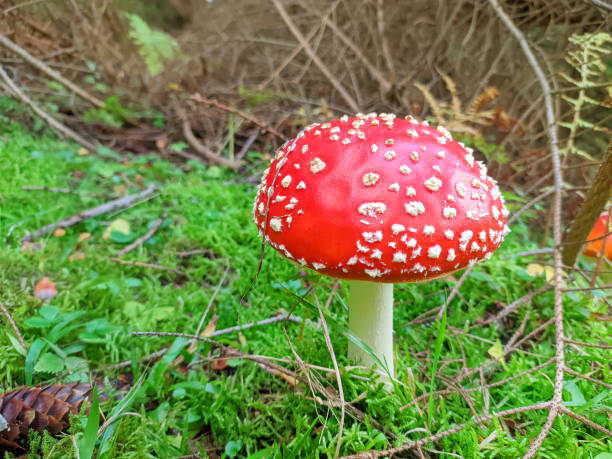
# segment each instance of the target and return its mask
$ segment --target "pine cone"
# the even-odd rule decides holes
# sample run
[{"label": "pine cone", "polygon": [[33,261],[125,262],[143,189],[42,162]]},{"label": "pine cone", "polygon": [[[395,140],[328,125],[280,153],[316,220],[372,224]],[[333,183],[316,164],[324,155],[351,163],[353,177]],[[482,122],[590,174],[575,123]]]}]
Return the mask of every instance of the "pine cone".
[{"label": "pine cone", "polygon": [[30,428],[40,432],[47,430],[53,435],[65,430],[69,424],[69,413],[78,413],[84,401],[92,392],[91,384],[78,383],[62,384],[58,383],[44,386],[28,387],[22,387],[0,395],[0,430],[4,418],[8,427],[0,431],[0,451],[7,448],[25,450],[20,444],[27,438]]}]

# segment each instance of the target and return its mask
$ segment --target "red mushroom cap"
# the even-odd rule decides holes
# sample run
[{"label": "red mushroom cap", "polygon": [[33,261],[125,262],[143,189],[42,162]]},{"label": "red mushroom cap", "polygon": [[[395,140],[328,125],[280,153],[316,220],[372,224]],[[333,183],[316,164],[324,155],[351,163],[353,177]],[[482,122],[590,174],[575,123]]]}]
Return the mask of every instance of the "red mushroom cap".
[{"label": "red mushroom cap", "polygon": [[495,181],[487,176],[485,165],[474,160],[470,149],[455,141],[444,128],[434,129],[409,117],[403,120],[388,114],[368,114],[309,126],[280,149],[263,177],[255,200],[254,221],[269,244],[287,258],[332,277],[387,282],[412,282],[430,279],[455,271],[490,255],[501,243],[508,230],[506,223],[507,210]]},{"label": "red mushroom cap", "polygon": [[[609,213],[606,211],[601,213],[592,230],[587,238],[587,241],[593,241],[586,244],[583,251],[585,255],[593,257],[599,257],[605,241],[605,251],[604,255],[607,259],[612,261],[612,235],[608,233],[612,230],[612,222],[608,222]],[[608,235],[604,238],[606,234]]]}]

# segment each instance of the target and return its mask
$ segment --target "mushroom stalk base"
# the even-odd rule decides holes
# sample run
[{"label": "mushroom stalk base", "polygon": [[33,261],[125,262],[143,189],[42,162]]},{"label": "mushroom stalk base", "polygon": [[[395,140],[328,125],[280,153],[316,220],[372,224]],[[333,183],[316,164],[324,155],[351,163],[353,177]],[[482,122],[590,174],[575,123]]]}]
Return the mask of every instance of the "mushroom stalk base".
[{"label": "mushroom stalk base", "polygon": [[[390,375],[394,377],[393,332],[393,284],[380,283],[363,281],[349,281],[350,288],[349,309],[349,327],[352,332],[369,346],[373,352],[387,368]],[[348,357],[364,366],[382,368],[370,354],[355,344],[349,341],[348,348]]]}]

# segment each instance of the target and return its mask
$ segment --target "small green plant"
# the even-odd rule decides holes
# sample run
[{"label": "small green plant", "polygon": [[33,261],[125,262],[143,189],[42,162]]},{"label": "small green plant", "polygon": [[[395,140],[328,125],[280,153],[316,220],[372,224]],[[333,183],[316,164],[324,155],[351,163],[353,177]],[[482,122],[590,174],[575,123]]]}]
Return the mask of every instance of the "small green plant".
[{"label": "small green plant", "polygon": [[139,16],[135,14],[125,13],[130,25],[129,36],[130,38],[138,48],[139,52],[145,63],[151,76],[157,76],[163,69],[164,61],[174,59],[180,52],[180,47],[177,41],[169,35],[161,31],[153,29]]},{"label": "small green plant", "polygon": [[566,73],[561,73],[562,77],[577,89],[577,94],[569,93],[562,95],[563,100],[571,105],[573,113],[572,121],[560,121],[559,124],[569,130],[567,144],[561,151],[566,154],[576,154],[592,161],[592,156],[582,147],[577,142],[577,137],[580,131],[585,129],[594,132],[610,132],[595,122],[587,120],[584,114],[586,108],[604,107],[609,109],[609,105],[591,95],[593,88],[610,81],[605,75],[608,68],[604,59],[612,53],[612,34],[603,32],[593,34],[573,35],[569,38],[570,48],[565,59],[577,74],[577,78]]}]

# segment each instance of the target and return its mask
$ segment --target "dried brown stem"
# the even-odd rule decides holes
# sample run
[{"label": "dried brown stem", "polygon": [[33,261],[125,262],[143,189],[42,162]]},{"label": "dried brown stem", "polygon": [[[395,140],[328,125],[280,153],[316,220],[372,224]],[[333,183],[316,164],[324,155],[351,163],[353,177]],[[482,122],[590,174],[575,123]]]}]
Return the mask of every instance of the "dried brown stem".
[{"label": "dried brown stem", "polygon": [[227,112],[235,114],[259,127],[264,133],[268,132],[285,141],[287,138],[267,123],[260,120],[238,109],[233,108],[213,99],[209,99],[198,94],[194,94],[189,98],[192,100],[206,105],[213,106]]},{"label": "dried brown stem", "polygon": [[596,344],[592,343],[588,343],[571,339],[567,338],[565,338],[565,342],[581,346],[597,348],[604,349],[612,349],[612,345]]},{"label": "dried brown stem", "polygon": [[532,301],[535,297],[542,293],[551,289],[550,285],[546,284],[535,291],[528,294],[518,299],[511,303],[494,316],[481,322],[480,325],[486,325],[500,320],[507,316],[516,310],[523,305],[528,303]]},{"label": "dried brown stem", "polygon": [[153,269],[163,271],[176,273],[178,276],[186,277],[186,273],[180,270],[167,267],[155,264],[142,262],[133,261],[125,260],[117,258],[110,258],[111,261],[121,264],[134,266]]},{"label": "dried brown stem", "polygon": [[59,188],[40,186],[24,186],[23,185],[22,190],[29,191],[43,191],[60,193],[69,194],[75,194],[76,192],[72,190],[65,188]]},{"label": "dried brown stem", "polygon": [[325,318],[317,296],[315,295],[316,304],[318,309],[321,324],[322,324],[325,340],[333,365],[335,371],[338,388],[340,402],[341,416],[339,423],[339,427],[338,438],[334,455],[334,459],[338,457],[339,455],[345,419],[345,403],[343,387],[340,371],[338,365]]},{"label": "dried brown stem", "polygon": [[26,346],[22,336],[11,315],[2,302],[0,302],[0,309],[5,316],[15,334],[17,339],[23,348],[26,349]]},{"label": "dried brown stem", "polygon": [[216,154],[209,148],[201,143],[196,137],[193,132],[185,111],[180,108],[177,108],[177,112],[182,120],[183,134],[185,138],[192,148],[205,158],[212,162],[229,168],[236,171],[239,168],[240,164]]},{"label": "dried brown stem", "polygon": [[116,255],[119,257],[131,251],[137,247],[141,245],[151,238],[157,231],[160,227],[167,215],[168,214],[164,213],[161,218],[156,221],[151,229],[142,237],[137,239],[133,242],[119,251]]},{"label": "dried brown stem", "polygon": [[58,228],[66,228],[81,222],[87,219],[96,217],[120,209],[124,209],[133,205],[149,199],[159,190],[155,185],[150,185],[144,190],[136,194],[126,196],[103,204],[94,208],[85,211],[58,222],[47,225],[22,238],[20,242],[30,242],[52,232]]},{"label": "dried brown stem", "polygon": [[[382,451],[374,451],[374,450],[363,452],[353,455],[344,456],[340,459],[359,459],[376,458],[384,456],[392,457],[395,454],[414,449],[429,443],[434,443],[439,440],[460,431],[465,428],[467,424],[459,424],[449,429],[416,441],[405,443],[398,447],[389,449]],[[472,421],[477,424],[483,424],[495,418],[500,418],[511,415],[536,410],[540,410],[549,409],[551,402],[545,402],[541,403],[506,410],[476,418]]]},{"label": "dried brown stem", "polygon": [[35,67],[73,92],[99,108],[103,108],[106,104],[104,102],[93,96],[48,66],[43,62],[30,54],[25,50],[14,43],[6,37],[0,34],[0,44],[13,52]]},{"label": "dried brown stem", "polygon": [[328,68],[317,55],[292,20],[285,9],[280,0],[271,0],[283,20],[291,32],[302,46],[309,57],[330,82],[342,97],[353,112],[359,112],[359,107],[357,103]]},{"label": "dried brown stem", "polygon": [[590,382],[607,388],[612,390],[612,384],[608,384],[594,378],[587,376],[575,371],[568,367],[565,367],[564,370],[567,373]]},{"label": "dried brown stem", "polygon": [[588,426],[605,434],[612,438],[612,431],[592,421],[585,417],[573,412],[564,406],[562,404],[559,409],[560,412],[569,416]]},{"label": "dried brown stem", "polygon": [[562,180],[561,165],[558,146],[557,125],[553,105],[550,86],[526,38],[499,4],[497,0],[489,0],[490,4],[500,19],[519,43],[528,62],[537,77],[543,92],[549,143],[554,181],[553,218],[553,237],[555,246],[554,257],[554,296],[555,352],[556,367],[553,396],[550,403],[551,407],[547,420],[537,437],[531,445],[524,459],[529,459],[535,456],[542,443],[547,436],[558,413],[562,402],[562,396],[565,360],[564,347],[563,307],[562,276],[562,255],[559,246],[562,240],[561,225]]},{"label": "dried brown stem", "polygon": [[0,64],[0,79],[2,79],[12,94],[28,106],[54,130],[58,133],[73,140],[87,149],[91,151],[97,151],[97,147],[91,142],[87,140],[75,132],[52,117],[44,111],[18,87],[5,71],[3,67]]}]

